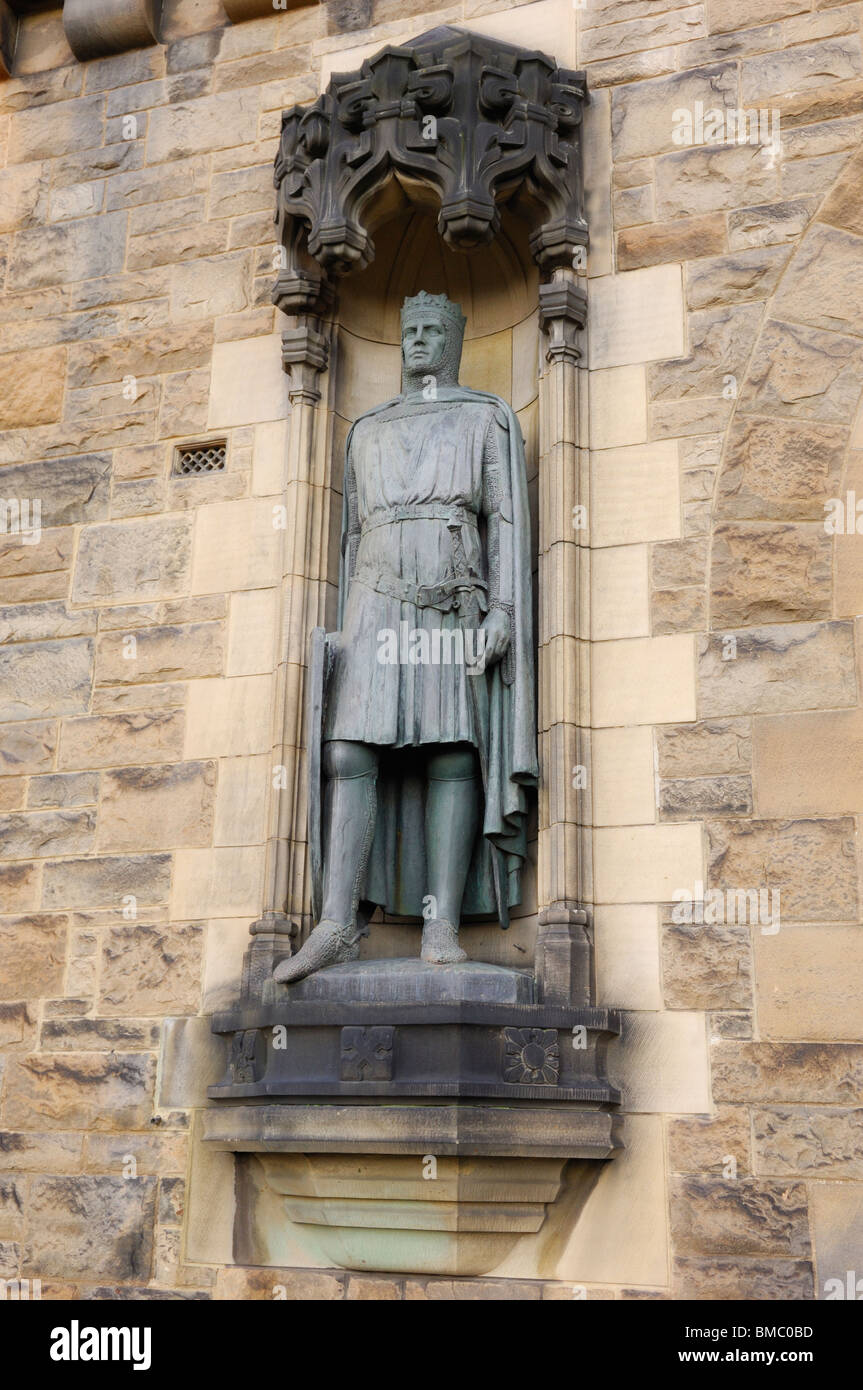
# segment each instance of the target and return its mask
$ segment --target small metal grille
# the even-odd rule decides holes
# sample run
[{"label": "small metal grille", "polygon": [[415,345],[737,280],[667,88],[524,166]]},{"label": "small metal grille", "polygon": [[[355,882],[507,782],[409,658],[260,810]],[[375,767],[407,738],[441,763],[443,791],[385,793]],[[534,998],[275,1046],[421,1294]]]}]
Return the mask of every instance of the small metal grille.
[{"label": "small metal grille", "polygon": [[213,440],[178,446],[175,451],[173,474],[180,476],[193,476],[224,470],[226,466],[227,440]]}]

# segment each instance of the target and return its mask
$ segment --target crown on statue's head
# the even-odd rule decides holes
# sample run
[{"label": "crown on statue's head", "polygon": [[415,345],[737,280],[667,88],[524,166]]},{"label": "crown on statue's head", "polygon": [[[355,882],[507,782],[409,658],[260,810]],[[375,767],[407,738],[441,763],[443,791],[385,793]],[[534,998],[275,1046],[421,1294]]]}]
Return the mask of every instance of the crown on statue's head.
[{"label": "crown on statue's head", "polygon": [[452,302],[444,294],[433,295],[421,290],[416,296],[406,298],[402,306],[401,315],[402,327],[431,312],[438,314],[454,326],[462,334],[467,321],[459,305]]}]

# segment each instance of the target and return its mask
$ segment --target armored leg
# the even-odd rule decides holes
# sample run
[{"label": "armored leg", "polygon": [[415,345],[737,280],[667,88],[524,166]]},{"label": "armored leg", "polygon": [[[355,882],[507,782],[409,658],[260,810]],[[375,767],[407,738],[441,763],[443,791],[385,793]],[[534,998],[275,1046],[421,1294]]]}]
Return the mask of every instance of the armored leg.
[{"label": "armored leg", "polygon": [[356,959],[359,953],[359,941],[365,929],[357,924],[357,913],[374,833],[378,758],[377,751],[361,742],[333,741],[324,745],[323,770],[326,778],[324,796],[324,881],[321,919],[298,954],[283,962],[273,976],[283,982],[298,980],[323,967]]},{"label": "armored leg", "polygon": [[428,892],[433,900],[434,917],[424,923],[421,958],[429,963],[444,964],[455,963],[466,959],[466,953],[458,946],[458,930],[464,892],[480,818],[481,796],[477,757],[473,748],[466,744],[437,749],[428,760],[425,822]]}]

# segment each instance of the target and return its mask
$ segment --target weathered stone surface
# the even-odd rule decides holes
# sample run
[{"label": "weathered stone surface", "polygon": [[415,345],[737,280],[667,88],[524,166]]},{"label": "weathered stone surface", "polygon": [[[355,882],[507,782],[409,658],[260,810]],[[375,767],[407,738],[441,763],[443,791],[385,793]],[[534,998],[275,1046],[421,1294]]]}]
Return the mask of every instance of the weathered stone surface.
[{"label": "weathered stone surface", "polygon": [[[793,820],[710,821],[707,823],[709,886],[725,889],[768,889],[781,894],[781,918],[791,920],[841,921],[857,919],[857,883],[855,849],[855,826],[852,818]],[[782,948],[787,951],[791,941],[783,934]]]},{"label": "weathered stone surface", "polygon": [[141,924],[113,928],[106,939],[102,962],[100,1007],[106,1015],[165,1014],[188,1014],[197,1011],[200,998],[200,982],[203,930],[198,923],[162,925]]},{"label": "weathered stone surface", "polygon": [[806,1191],[804,1184],[784,1184],[745,1178],[734,1181],[711,1178],[672,1178],[670,1185],[672,1242],[680,1254],[747,1255],[807,1256],[810,1252]]},{"label": "weathered stone surface", "polygon": [[725,219],[719,215],[706,217],[689,217],[667,222],[631,226],[620,232],[617,239],[617,262],[619,270],[630,270],[638,267],[693,259],[697,257],[718,255],[726,249]]},{"label": "weathered stone surface", "polygon": [[812,709],[854,705],[856,698],[852,626],[848,623],[827,622],[771,626],[714,635],[700,639],[698,652],[699,711],[702,716],[726,716],[745,713],[777,713],[787,710]]},{"label": "weathered stone surface", "polygon": [[0,649],[0,721],[25,721],[42,716],[76,714],[87,708],[90,692],[93,643],[86,639],[72,639],[64,641],[27,644],[21,647]]},{"label": "weathered stone surface", "polygon": [[112,907],[119,913],[124,905],[124,898],[133,897],[145,904],[166,901],[170,888],[170,856],[162,854],[118,857],[94,857],[87,859],[71,859],[47,863],[43,873],[43,905],[47,908],[64,908]]},{"label": "weathered stone surface", "polygon": [[[0,482],[5,496],[41,499],[41,524],[44,529],[66,526],[77,522],[97,521],[107,516],[110,493],[111,459],[109,454],[86,454],[72,457],[62,457],[4,468],[0,474]],[[61,360],[60,365],[46,360],[39,368],[39,379],[33,384],[43,395],[55,389],[52,372],[58,377],[61,395],[66,364]],[[39,355],[24,353],[7,360],[13,363]],[[17,424],[41,422],[16,421]]]},{"label": "weathered stone surface", "polygon": [[810,324],[816,327],[859,334],[863,321],[863,269],[859,236],[815,223],[809,231],[794,257],[784,278],[774,305],[776,317]]},{"label": "weathered stone surface", "polygon": [[164,379],[162,389],[162,403],[159,415],[158,433],[164,437],[186,436],[206,432],[209,401],[210,375],[208,371],[178,373]]},{"label": "weathered stone surface", "polygon": [[863,803],[863,711],[855,709],[756,720],[755,746],[759,773],[759,809],[766,815],[855,813]]},{"label": "weathered stone surface", "polygon": [[663,778],[702,777],[725,773],[738,773],[748,770],[751,765],[751,722],[745,719],[717,720],[689,724],[659,726],[656,731],[656,740],[659,776]]},{"label": "weathered stone surface", "polygon": [[659,806],[662,816],[666,818],[691,820],[706,815],[750,815],[753,808],[751,778],[747,775],[731,776],[715,775],[707,777],[665,780],[661,783]]},{"label": "weathered stone surface", "polygon": [[1,777],[0,782],[0,810],[4,811],[20,809],[23,805],[26,786],[26,779],[20,778]]},{"label": "weathered stone surface", "polygon": [[0,232],[12,231],[21,226],[30,225],[45,214],[46,193],[48,184],[46,167],[38,162],[25,163],[0,171]]},{"label": "weathered stone surface", "polygon": [[[819,904],[819,926],[783,926],[778,936],[754,936],[759,1033],[764,1039],[842,1042],[859,1037],[860,1000],[863,989],[863,935],[858,926],[823,925],[838,913],[828,911],[832,905],[828,900],[827,911]],[[817,898],[821,865],[813,871],[812,898]],[[829,891],[829,865],[823,873]],[[843,915],[856,921],[856,910]],[[783,917],[792,913],[786,913],[783,893]]]},{"label": "weathered stone surface", "polygon": [[92,1176],[64,1177],[37,1177],[31,1182],[29,1238],[24,1253],[24,1270],[69,1278],[130,1280],[150,1278],[156,1181],[153,1177]]},{"label": "weathered stone surface", "polygon": [[224,661],[223,646],[224,633],[222,624],[214,622],[179,626],[145,628],[134,633],[134,643],[129,642],[128,633],[120,629],[102,636],[98,642],[96,662],[96,678],[98,683],[119,685],[167,681],[222,674]]},{"label": "weathered stone surface", "polygon": [[741,519],[818,520],[823,523],[825,499],[838,495],[846,434],[842,427],[791,420],[744,418],[734,420],[730,431],[718,489],[716,513],[719,517]]},{"label": "weathered stone surface", "polygon": [[94,343],[79,343],[70,350],[69,386],[79,388],[91,387],[105,382],[122,382],[127,375],[143,378],[208,365],[212,342],[212,328],[208,325],[189,325],[168,330],[163,327]]},{"label": "weathered stone surface", "polygon": [[[62,285],[123,271],[126,246],[126,220],[124,214],[116,213],[45,227],[26,229],[16,234],[10,254],[7,281],[8,288],[13,291]],[[127,141],[124,154],[132,147]]]},{"label": "weathered stone surface", "polygon": [[708,548],[706,540],[699,539],[670,541],[653,546],[651,554],[651,583],[658,588],[676,588],[704,583],[707,566]]},{"label": "weathered stone surface", "polygon": [[258,98],[256,92],[236,91],[202,98],[175,106],[158,108],[150,114],[147,142],[147,163],[154,164],[255,141],[258,121]]},{"label": "weathered stone surface", "polygon": [[160,1033],[158,1021],[125,1017],[121,1019],[88,1017],[66,1019],[46,1020],[42,1026],[40,1044],[43,1051],[52,1052],[66,1051],[85,1052],[146,1050],[153,1051],[158,1050]]},{"label": "weathered stone surface", "polygon": [[755,347],[745,381],[740,392],[738,410],[745,413],[786,416],[831,422],[850,421],[857,404],[863,359],[863,350],[858,339],[806,326],[771,320],[765,326]]},{"label": "weathered stone surface", "polygon": [[[66,353],[64,348],[50,347],[0,357],[0,431],[51,423],[59,420],[62,412]],[[4,496],[44,497],[44,493],[29,490],[23,493],[16,491],[14,482],[7,483],[3,477]]]},{"label": "weathered stone surface", "polygon": [[[669,219],[707,214],[738,207],[741,202],[764,203],[780,195],[779,169],[770,149],[748,144],[731,143],[723,145],[714,144],[695,146],[664,155],[656,163],[657,216]],[[705,110],[718,108],[721,104],[714,100]],[[724,249],[724,245],[713,248],[708,254],[715,254]]]},{"label": "weathered stone surface", "polygon": [[814,1270],[810,1261],[781,1259],[731,1259],[682,1257],[674,1260],[673,1273],[674,1294],[677,1299],[702,1301],[757,1300],[785,1302],[791,1300],[811,1300],[814,1295]]},{"label": "weathered stone surface", "polygon": [[123,1128],[143,1128],[149,1121],[155,1075],[155,1057],[144,1053],[114,1053],[107,1055],[86,1053],[40,1054],[10,1059],[7,1080],[7,1123],[13,1128],[60,1130],[78,1129],[102,1131]]},{"label": "weathered stone surface", "polygon": [[181,593],[188,584],[191,545],[189,518],[161,518],[103,524],[85,528],[81,536],[73,583],[73,597],[77,603],[147,599]]},{"label": "weathered stone surface", "polygon": [[863,1044],[789,1043],[721,1041],[712,1048],[711,1061],[715,1098],[720,1101],[759,1102],[783,1102],[854,1105],[863,1103]]},{"label": "weathered stone surface", "polygon": [[61,854],[75,854],[86,853],[94,846],[96,815],[94,810],[54,811],[50,810],[0,816],[0,858],[17,859],[43,858]]},{"label": "weathered stone surface", "polygon": [[62,154],[100,145],[102,141],[104,99],[100,96],[95,95],[14,113],[10,120],[8,160],[11,165],[30,160],[50,159]]},{"label": "weathered stone surface", "polygon": [[742,382],[761,318],[762,306],[754,305],[729,306],[692,313],[689,318],[690,351],[687,356],[673,361],[651,364],[648,368],[648,389],[650,399],[656,401],[680,400],[689,396],[721,396],[726,377],[732,375]]},{"label": "weathered stone surface", "polygon": [[40,1131],[21,1133],[5,1129],[0,1132],[0,1171],[65,1173],[78,1171],[80,1167],[83,1142],[82,1134]]},{"label": "weathered stone surface", "polygon": [[41,807],[64,807],[95,804],[98,798],[98,775],[94,773],[74,773],[70,774],[52,774],[31,778],[28,790],[28,806],[32,808]]},{"label": "weathered stone surface", "polygon": [[666,1007],[698,1010],[721,1009],[745,1009],[752,1005],[752,970],[749,927],[728,925],[673,925],[664,928],[662,939],[663,983]]},{"label": "weathered stone surface", "polygon": [[780,523],[728,522],[714,528],[711,561],[711,623],[713,627],[734,627],[779,622],[801,622],[830,616],[832,605],[832,542],[821,523],[784,524]]},{"label": "weathered stone surface", "polygon": [[68,920],[65,916],[36,915],[32,916],[0,918],[0,957],[2,964],[0,975],[0,1000],[21,1000],[61,993],[67,946]]},{"label": "weathered stone surface", "polygon": [[736,1173],[742,1174],[750,1171],[750,1127],[748,1110],[743,1106],[720,1106],[714,1115],[672,1118],[668,1126],[668,1151],[669,1167],[672,1172],[707,1174],[726,1177],[729,1157],[736,1163]]},{"label": "weathered stone surface", "polygon": [[736,65],[729,63],[626,86],[615,90],[612,97],[612,128],[614,161],[636,158],[672,149],[674,131],[673,112],[677,109],[693,109],[695,101],[702,101],[704,110],[737,106]]},{"label": "weathered stone surface", "polygon": [[797,239],[811,218],[815,208],[814,199],[800,198],[728,212],[729,245],[733,251],[749,247],[773,245]]},{"label": "weathered stone surface", "polygon": [[782,51],[748,59],[741,66],[741,102],[745,108],[767,105],[785,92],[796,96],[817,87],[859,76],[862,63],[859,36],[843,35],[817,44],[799,45]]},{"label": "weathered stone surface", "polygon": [[863,151],[858,150],[844,168],[843,175],[825,201],[819,212],[819,220],[832,226],[844,228],[858,235],[863,235]]},{"label": "weathered stone surface", "polygon": [[96,613],[72,611],[64,602],[37,602],[28,604],[0,607],[0,643],[33,642],[73,636],[86,635],[96,632]]},{"label": "weathered stone surface", "polygon": [[103,782],[102,805],[99,838],[99,850],[136,850],[208,844],[211,840],[216,776],[216,762],[189,762],[160,767],[133,767],[106,773]]},{"label": "weathered stone surface", "polygon": [[286,1290],[284,1296],[288,1301],[330,1301],[343,1299],[346,1274],[339,1272],[332,1273],[309,1270],[268,1269],[244,1267],[221,1267],[218,1272],[215,1298],[233,1301],[252,1299],[272,1301],[276,1287]]},{"label": "weathered stone surface", "polygon": [[670,590],[655,590],[651,595],[651,621],[653,634],[658,635],[689,631],[703,631],[707,624],[707,612],[706,591],[701,587]]},{"label": "weathered stone surface", "polygon": [[181,1174],[185,1173],[188,1142],[186,1134],[167,1131],[160,1133],[87,1134],[83,1165],[85,1171],[93,1173],[112,1173],[121,1171],[127,1155],[134,1156],[139,1176],[152,1175]]},{"label": "weathered stone surface", "polygon": [[34,863],[0,864],[0,901],[5,913],[20,913],[33,910],[38,906],[40,877],[40,866]]},{"label": "weathered stone surface", "polygon": [[690,265],[687,272],[687,301],[692,309],[701,309],[767,298],[771,295],[790,254],[789,249],[783,246],[767,246],[744,250]]},{"label": "weathered stone surface", "polygon": [[752,1110],[754,1170],[760,1175],[777,1176],[793,1175],[860,1179],[863,1175],[863,1109],[844,1109],[819,1105],[811,1107],[775,1107]]},{"label": "weathered stone surface", "polygon": [[182,757],[184,718],[180,710],[158,710],[108,714],[68,720],[63,725],[59,764],[65,768],[90,768],[171,761]]}]

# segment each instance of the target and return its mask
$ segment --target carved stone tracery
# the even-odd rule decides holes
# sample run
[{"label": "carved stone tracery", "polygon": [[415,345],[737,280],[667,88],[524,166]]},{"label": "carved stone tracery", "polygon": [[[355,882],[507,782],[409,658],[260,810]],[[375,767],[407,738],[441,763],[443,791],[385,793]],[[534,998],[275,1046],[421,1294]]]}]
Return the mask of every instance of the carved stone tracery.
[{"label": "carved stone tracery", "polygon": [[[397,196],[438,205],[438,230],[446,245],[465,252],[491,241],[500,229],[500,203],[506,202],[529,223],[532,255],[548,278],[563,266],[571,270],[576,252],[588,242],[583,210],[579,139],[586,85],[584,74],[556,67],[550,57],[446,26],[426,33],[408,47],[387,46],[355,72],[333,75],[325,93],[310,107],[295,106],[284,113],[275,176],[278,191],[277,218],[285,258],[273,294],[275,304],[292,316],[319,310],[321,298],[339,277],[368,265],[374,257],[374,218],[380,218],[385,186],[395,184]],[[582,327],[585,301],[576,295],[548,307],[548,317],[557,320],[563,312]]]}]

